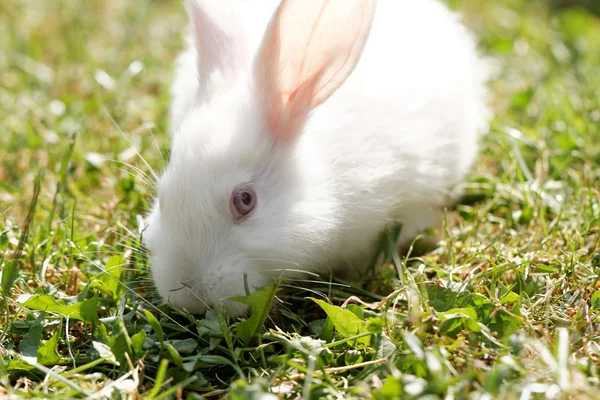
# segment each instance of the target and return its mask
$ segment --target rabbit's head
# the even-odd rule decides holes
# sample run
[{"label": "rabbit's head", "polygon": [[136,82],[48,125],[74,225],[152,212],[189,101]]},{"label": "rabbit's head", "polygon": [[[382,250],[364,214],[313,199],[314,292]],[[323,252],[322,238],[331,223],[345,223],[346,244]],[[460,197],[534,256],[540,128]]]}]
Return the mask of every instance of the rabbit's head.
[{"label": "rabbit's head", "polygon": [[253,59],[244,43],[245,36],[237,17],[220,2],[192,0],[187,3],[197,50],[201,98],[196,107],[185,116],[174,136],[170,161],[157,186],[158,197],[148,219],[145,240],[150,253],[153,278],[162,298],[174,306],[197,314],[222,302],[232,315],[243,312],[244,306],[226,299],[267,284],[287,271],[299,271],[318,262],[320,255],[314,251],[335,222],[331,202],[319,202],[327,190],[315,172],[307,172],[312,167],[296,163],[299,147],[308,148],[309,144],[302,143],[302,132],[311,111],[325,100],[344,82],[358,61],[368,34],[374,11],[374,1],[352,0],[317,1],[297,0],[283,1],[277,10]]}]

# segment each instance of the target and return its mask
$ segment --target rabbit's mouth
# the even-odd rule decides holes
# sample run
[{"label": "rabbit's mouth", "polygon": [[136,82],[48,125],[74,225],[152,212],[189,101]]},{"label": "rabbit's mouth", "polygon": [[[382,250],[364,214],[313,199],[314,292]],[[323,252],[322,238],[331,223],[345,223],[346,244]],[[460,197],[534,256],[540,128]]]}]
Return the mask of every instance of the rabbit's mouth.
[{"label": "rabbit's mouth", "polygon": [[234,317],[243,315],[247,310],[247,306],[229,299],[235,295],[231,293],[223,296],[219,296],[191,280],[180,281],[178,287],[169,290],[167,295],[163,299],[171,308],[178,310],[184,310],[192,314],[204,314],[209,311],[216,310],[223,308],[228,315]]}]

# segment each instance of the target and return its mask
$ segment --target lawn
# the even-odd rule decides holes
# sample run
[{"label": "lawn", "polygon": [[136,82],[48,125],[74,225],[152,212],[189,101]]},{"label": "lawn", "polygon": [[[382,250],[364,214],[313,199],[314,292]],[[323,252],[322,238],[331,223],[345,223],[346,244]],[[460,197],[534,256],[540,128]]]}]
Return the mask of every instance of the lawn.
[{"label": "lawn", "polygon": [[[173,312],[156,301],[141,240],[143,220],[153,194],[153,182],[169,155],[167,115],[173,59],[181,48],[186,17],[179,1],[55,0],[3,0],[0,9],[0,397],[55,398],[261,398],[494,398],[597,398],[600,385],[600,19],[595,1],[584,2],[588,7],[559,8],[556,0],[451,0],[452,7],[464,12],[466,24],[479,36],[483,53],[494,59],[491,103],[496,115],[460,205],[448,211],[439,247],[421,255],[392,253],[395,229],[382,249],[382,263],[361,283],[286,281],[244,299],[253,309],[252,317],[231,320],[217,309],[202,317]],[[278,305],[268,316],[264,311],[272,301]]]}]

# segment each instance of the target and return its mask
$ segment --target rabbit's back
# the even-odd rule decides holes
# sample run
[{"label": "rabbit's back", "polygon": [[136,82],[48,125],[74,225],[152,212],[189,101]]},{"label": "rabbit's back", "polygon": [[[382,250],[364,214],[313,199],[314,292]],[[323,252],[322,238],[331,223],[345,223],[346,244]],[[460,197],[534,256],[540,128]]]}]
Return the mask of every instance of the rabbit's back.
[{"label": "rabbit's back", "polygon": [[[454,201],[460,193],[459,185],[470,168],[477,153],[478,135],[485,130],[488,117],[486,102],[486,66],[477,54],[475,39],[460,23],[457,16],[436,0],[379,0],[372,29],[362,56],[353,73],[331,98],[314,112],[305,128],[304,145],[299,147],[301,164],[310,164],[315,158],[313,149],[320,149],[323,166],[315,175],[328,171],[329,175],[322,185],[333,183],[331,190],[337,191],[333,196],[347,202],[340,208],[346,215],[341,220],[348,222],[346,232],[367,231],[370,225],[374,234],[386,220],[415,221],[404,225],[406,239],[434,222],[434,212]],[[356,238],[351,237],[348,243],[356,243]]]},{"label": "rabbit's back", "polygon": [[[476,155],[478,134],[485,129],[487,118],[485,81],[486,75],[485,65],[477,55],[475,39],[460,23],[458,17],[437,0],[379,0],[370,34],[359,62],[350,76],[330,98],[313,112],[307,122],[297,150],[298,168],[311,189],[307,200],[310,204],[313,193],[339,202],[337,220],[342,221],[340,240],[360,252],[360,237],[374,237],[387,222],[402,221],[406,238],[434,222],[434,211],[452,202],[461,191],[456,189],[471,166]],[[190,42],[187,50],[180,56],[172,89],[171,126],[174,131],[185,114],[207,94],[200,91],[197,83],[196,52]],[[262,38],[279,0],[268,0],[257,7],[249,0],[239,0],[250,57],[247,67],[250,76]],[[318,206],[320,199],[313,199]]]}]

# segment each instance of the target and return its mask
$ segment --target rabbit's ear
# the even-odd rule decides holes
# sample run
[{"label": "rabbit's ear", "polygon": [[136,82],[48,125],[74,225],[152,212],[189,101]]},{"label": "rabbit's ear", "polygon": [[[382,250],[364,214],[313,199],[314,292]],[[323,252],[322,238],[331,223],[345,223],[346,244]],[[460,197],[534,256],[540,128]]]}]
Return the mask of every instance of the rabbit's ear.
[{"label": "rabbit's ear", "polygon": [[212,73],[217,70],[226,75],[234,73],[243,68],[248,56],[246,52],[245,32],[242,28],[240,19],[237,13],[238,6],[237,2],[225,0],[186,0],[185,4],[192,28],[192,36],[198,55],[198,67],[200,80],[205,79]]},{"label": "rabbit's ear", "polygon": [[265,112],[270,133],[278,140],[288,140],[298,136],[309,112],[330,97],[348,77],[358,62],[367,39],[375,12],[376,0],[284,0],[278,9],[267,31],[257,59],[256,69],[258,88],[266,97]]}]

